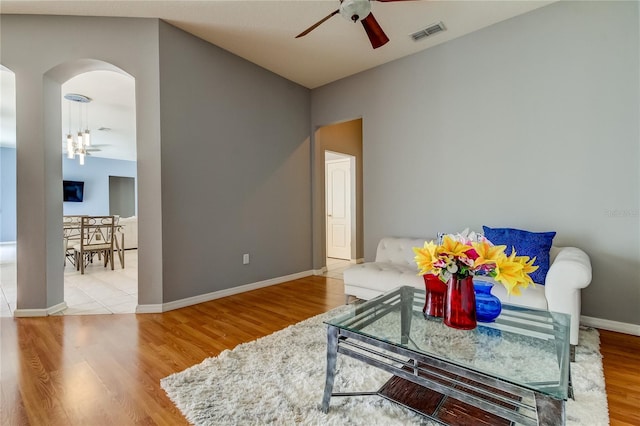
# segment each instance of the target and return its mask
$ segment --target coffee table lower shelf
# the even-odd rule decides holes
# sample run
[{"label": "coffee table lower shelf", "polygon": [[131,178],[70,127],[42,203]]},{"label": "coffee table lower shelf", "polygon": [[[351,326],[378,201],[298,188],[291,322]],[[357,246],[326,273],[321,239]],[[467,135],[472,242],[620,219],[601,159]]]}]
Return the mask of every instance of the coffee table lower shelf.
[{"label": "coffee table lower shelf", "polygon": [[376,394],[431,419],[448,425],[499,426],[511,426],[512,422],[483,410],[419,385],[397,376],[393,376],[390,380],[385,383]]},{"label": "coffee table lower shelf", "polygon": [[[504,381],[407,348],[398,346],[328,324],[327,372],[321,410],[328,413],[331,396],[379,395],[403,405],[427,417],[447,425],[506,425],[517,424],[525,426],[556,426],[565,424],[565,402]],[[349,356],[393,374],[391,381],[377,392],[333,393],[333,387],[338,353]],[[416,396],[405,398],[414,394],[426,395],[425,400],[436,398],[435,409],[422,409],[427,402]],[[458,417],[463,414],[472,420],[459,421]]]}]

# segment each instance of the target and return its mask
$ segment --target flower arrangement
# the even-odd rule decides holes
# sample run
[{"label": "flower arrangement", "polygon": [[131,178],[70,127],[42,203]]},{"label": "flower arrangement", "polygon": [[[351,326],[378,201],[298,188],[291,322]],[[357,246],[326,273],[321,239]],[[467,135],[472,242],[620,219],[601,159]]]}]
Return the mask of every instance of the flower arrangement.
[{"label": "flower arrangement", "polygon": [[502,245],[496,246],[483,236],[467,236],[466,232],[455,236],[445,235],[440,246],[432,241],[424,243],[424,247],[414,247],[415,259],[419,269],[419,276],[431,273],[439,277],[441,281],[448,282],[452,276],[459,279],[478,275],[491,277],[504,286],[509,294],[520,295],[520,289],[534,284],[529,274],[538,269],[534,264],[536,258],[531,259],[527,256],[516,256],[515,248],[508,257],[505,253],[506,246]]}]

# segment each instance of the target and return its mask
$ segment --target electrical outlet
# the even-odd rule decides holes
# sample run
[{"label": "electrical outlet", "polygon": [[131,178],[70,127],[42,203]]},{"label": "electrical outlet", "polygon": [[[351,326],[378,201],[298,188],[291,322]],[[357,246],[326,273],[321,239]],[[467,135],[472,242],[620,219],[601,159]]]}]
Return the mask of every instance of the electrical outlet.
[{"label": "electrical outlet", "polygon": [[243,264],[245,265],[249,264],[250,260],[249,259],[249,254],[247,253],[248,254],[243,254]]}]

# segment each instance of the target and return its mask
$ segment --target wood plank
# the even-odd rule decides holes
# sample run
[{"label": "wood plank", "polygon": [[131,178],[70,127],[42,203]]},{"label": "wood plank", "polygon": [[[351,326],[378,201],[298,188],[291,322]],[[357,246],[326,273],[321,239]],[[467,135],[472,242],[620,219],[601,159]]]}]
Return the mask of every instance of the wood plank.
[{"label": "wood plank", "polygon": [[[425,388],[401,377],[394,376],[379,390],[380,394],[393,401],[451,425],[460,426],[472,425],[477,426],[510,426],[511,422],[481,409],[449,397],[430,389]],[[430,370],[419,375],[445,385],[450,383],[436,375],[443,376],[480,387],[502,396],[519,401],[518,397],[497,389],[492,388],[458,376],[446,370],[430,367],[421,363],[421,367]],[[515,409],[514,405],[492,398],[488,398],[491,402],[501,405],[511,410]],[[469,394],[482,397],[478,392],[469,390]],[[430,371],[438,374],[430,375]],[[402,368],[411,371],[409,367]]]},{"label": "wood plank", "polygon": [[640,378],[640,337],[603,330],[600,330],[600,338],[601,342],[600,349],[602,355],[610,418],[612,426],[633,425],[640,425]]},{"label": "wood plank", "polygon": [[[145,424],[178,425],[188,424],[160,387],[160,380],[170,374],[181,371],[240,343],[258,338],[344,304],[344,288],[341,280],[322,277],[306,277],[301,279],[160,314],[124,315],[55,316],[43,318],[0,318],[0,379],[0,424],[33,425],[112,425]],[[601,331],[601,343],[612,425],[640,425],[640,417],[637,409],[640,399],[640,337]]]}]

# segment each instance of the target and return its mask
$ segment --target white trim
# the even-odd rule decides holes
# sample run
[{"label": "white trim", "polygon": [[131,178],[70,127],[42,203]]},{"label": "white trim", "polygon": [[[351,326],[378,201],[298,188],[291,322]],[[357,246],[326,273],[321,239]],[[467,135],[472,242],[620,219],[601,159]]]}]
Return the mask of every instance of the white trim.
[{"label": "white trim", "polygon": [[13,316],[17,318],[26,317],[44,317],[48,315],[46,309],[17,309],[13,312]]},{"label": "white trim", "polygon": [[16,245],[17,243],[17,241],[7,241],[3,242],[0,242],[0,245]]},{"label": "white trim", "polygon": [[324,266],[319,269],[317,269],[312,271],[313,275],[320,276],[324,275],[328,270],[326,266]]},{"label": "white trim", "polygon": [[357,259],[352,259],[351,258],[350,263],[355,264],[361,264],[365,262],[365,259],[363,258],[359,258]]},{"label": "white trim", "polygon": [[620,322],[584,316],[581,316],[580,319],[581,324],[592,327],[638,336],[640,336],[640,325]]},{"label": "white trim", "polygon": [[44,309],[17,309],[13,312],[13,316],[17,318],[26,317],[43,317],[55,314],[68,308],[66,302],[62,302],[51,307]]},{"label": "white trim", "polygon": [[64,301],[47,309],[47,315],[52,315],[62,311],[68,308],[68,304]]},{"label": "white trim", "polygon": [[157,304],[145,305],[138,305],[136,309],[136,313],[155,313],[164,312],[202,303],[232,295],[241,293],[298,279],[313,275],[315,271],[310,270],[306,271],[249,284],[187,298],[165,303],[161,305]]},{"label": "white trim", "polygon": [[142,305],[137,305],[136,308],[135,313],[138,314],[158,313],[162,313],[163,311],[163,305],[161,304],[146,304]]}]

